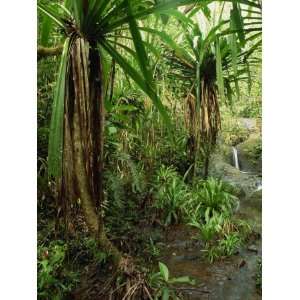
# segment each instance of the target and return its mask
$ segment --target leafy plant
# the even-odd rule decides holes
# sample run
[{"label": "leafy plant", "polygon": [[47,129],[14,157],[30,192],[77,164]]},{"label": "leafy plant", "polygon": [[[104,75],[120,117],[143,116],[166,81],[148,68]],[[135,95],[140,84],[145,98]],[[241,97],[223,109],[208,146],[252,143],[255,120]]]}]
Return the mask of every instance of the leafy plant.
[{"label": "leafy plant", "polygon": [[238,199],[235,195],[236,192],[232,186],[220,180],[211,177],[207,181],[203,180],[197,183],[190,186],[190,191],[188,199],[185,202],[184,208],[185,212],[185,219],[186,223],[195,224],[199,223],[200,224],[209,222],[207,220],[211,217],[220,214],[224,217],[231,214],[233,210],[238,204]]},{"label": "leafy plant", "polygon": [[184,207],[185,201],[189,195],[187,187],[183,181],[175,171],[174,169],[162,166],[159,170],[157,175],[155,179],[155,187],[156,191],[155,196],[156,197],[154,205],[157,209],[159,209],[163,216],[164,225],[168,225],[172,223],[178,223],[184,212]]},{"label": "leafy plant", "polygon": [[246,240],[251,232],[251,228],[249,224],[245,221],[237,219],[233,219],[231,215],[223,212],[212,211],[212,216],[210,208],[207,208],[205,212],[204,220],[202,221],[194,219],[193,221],[188,224],[199,229],[199,233],[195,238],[203,240],[205,243],[205,248],[204,252],[206,256],[211,263],[215,260],[220,257],[230,256],[236,252],[238,248],[242,246],[244,241]]},{"label": "leafy plant", "polygon": [[208,248],[204,251],[206,251],[206,255],[209,262],[212,263],[216,260],[222,256],[220,249],[218,246],[212,246]]},{"label": "leafy plant", "polygon": [[88,238],[84,240],[84,244],[87,249],[91,254],[93,257],[93,261],[97,263],[98,264],[105,264],[107,261],[109,257],[109,253],[107,253],[100,251],[98,245],[97,247],[97,242],[95,239],[91,238]]},{"label": "leafy plant", "polygon": [[222,230],[222,229],[225,219],[223,215],[218,213],[214,211],[212,216],[210,216],[210,211],[208,208],[205,213],[205,221],[202,222],[200,221],[193,220],[193,222],[187,223],[191,226],[195,227],[199,229],[199,237],[205,241],[207,243],[208,243],[216,237]]},{"label": "leafy plant", "polygon": [[225,234],[224,240],[223,238],[219,243],[219,246],[222,251],[226,256],[230,256],[235,253],[236,250],[241,246],[242,242],[241,238],[238,233],[234,232],[235,233]]},{"label": "leafy plant", "polygon": [[[118,64],[127,76],[149,97],[167,125],[170,127],[170,119],[157,93],[153,78],[153,69],[146,50],[146,44],[138,26],[138,20],[156,13],[163,13],[178,6],[192,3],[192,0],[169,0],[157,3],[133,0],[95,1],[79,0],[81,1],[66,1],[52,5],[43,1],[38,3],[38,8],[48,22],[50,18],[59,28],[65,36],[54,97],[48,148],[48,175],[54,177],[65,202],[72,203],[76,198],[80,198],[82,208],[89,231],[100,240],[102,246],[114,252],[117,264],[120,254],[107,238],[104,229],[101,211],[104,200],[103,182],[104,152],[104,125],[105,116],[104,101],[107,95],[106,91],[113,82],[113,65]],[[124,41],[123,33],[129,38],[124,40],[130,42],[131,49]]]},{"label": "leafy plant", "polygon": [[155,244],[152,238],[150,237],[149,243],[148,246],[149,244],[148,248],[151,256],[154,257],[158,257],[160,254],[160,250]]},{"label": "leafy plant", "polygon": [[[204,177],[207,178],[210,154],[214,147],[221,122],[218,93],[222,101],[232,104],[232,94],[239,94],[239,81],[247,79],[251,84],[251,79],[249,66],[255,64],[254,60],[249,59],[252,53],[260,46],[259,42],[250,49],[243,49],[246,43],[254,37],[248,35],[261,31],[260,27],[248,26],[253,23],[251,17],[245,31],[240,4],[234,1],[229,20],[222,20],[223,9],[220,15],[218,23],[211,23],[207,31],[202,30],[200,23],[178,12],[175,14],[184,30],[179,44],[170,39],[166,33],[154,30],[143,29],[147,32],[152,32],[160,36],[172,51],[166,50],[165,56],[170,68],[169,75],[181,82],[185,97],[186,122],[189,133],[188,144],[190,161],[196,165],[200,148],[204,159]],[[200,8],[196,6],[189,15],[195,14]],[[259,8],[258,4],[253,2],[252,5]],[[261,25],[261,18],[256,24]]]},{"label": "leafy plant", "polygon": [[154,298],[156,300],[161,299],[165,300],[172,299],[179,299],[176,294],[173,288],[172,289],[172,285],[177,284],[195,284],[195,281],[191,279],[187,276],[172,278],[170,276],[169,271],[167,266],[161,262],[159,262],[159,272],[150,274],[149,278],[149,282],[150,286],[154,289],[155,293]]},{"label": "leafy plant", "polygon": [[230,214],[235,206],[237,205],[237,197],[230,193],[228,189],[224,183],[220,180],[219,180],[212,177],[202,183],[199,189],[199,194],[198,194],[205,212],[208,208],[212,215],[213,211],[221,213]]},{"label": "leafy plant", "polygon": [[66,256],[67,246],[61,241],[52,241],[48,247],[42,246],[38,247],[38,271],[37,278],[38,284],[37,288],[38,292],[38,299],[62,299],[66,294],[72,290],[78,281],[78,273],[72,272],[66,268]]}]

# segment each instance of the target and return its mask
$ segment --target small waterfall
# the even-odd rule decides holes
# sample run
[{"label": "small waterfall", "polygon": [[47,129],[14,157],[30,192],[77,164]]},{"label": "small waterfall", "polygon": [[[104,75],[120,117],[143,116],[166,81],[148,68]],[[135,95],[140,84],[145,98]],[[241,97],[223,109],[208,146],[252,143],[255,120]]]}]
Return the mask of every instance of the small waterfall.
[{"label": "small waterfall", "polygon": [[234,165],[236,169],[240,170],[238,157],[238,153],[236,148],[234,147],[232,147],[233,155],[233,159]]},{"label": "small waterfall", "polygon": [[258,191],[262,190],[262,184],[261,180],[259,180],[256,185],[256,191]]}]

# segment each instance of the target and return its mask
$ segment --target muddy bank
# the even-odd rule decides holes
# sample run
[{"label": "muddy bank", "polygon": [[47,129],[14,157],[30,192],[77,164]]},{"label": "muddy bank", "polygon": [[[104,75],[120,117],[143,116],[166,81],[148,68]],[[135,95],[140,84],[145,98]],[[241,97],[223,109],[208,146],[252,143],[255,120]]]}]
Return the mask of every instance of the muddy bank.
[{"label": "muddy bank", "polygon": [[[196,286],[180,286],[176,288],[182,293],[183,299],[238,300],[255,300],[262,299],[256,287],[257,265],[258,260],[261,256],[261,212],[255,208],[249,207],[245,201],[238,215],[242,218],[249,221],[255,228],[254,233],[248,244],[241,249],[234,255],[228,258],[221,259],[211,264],[206,259],[203,252],[204,244],[200,241],[196,241],[192,238],[194,234],[189,227],[175,227],[169,230],[166,236],[166,244],[160,243],[161,253],[159,260],[165,263],[168,267],[172,275],[176,277],[183,276],[189,276],[196,280]],[[252,218],[255,214],[255,219]]]}]

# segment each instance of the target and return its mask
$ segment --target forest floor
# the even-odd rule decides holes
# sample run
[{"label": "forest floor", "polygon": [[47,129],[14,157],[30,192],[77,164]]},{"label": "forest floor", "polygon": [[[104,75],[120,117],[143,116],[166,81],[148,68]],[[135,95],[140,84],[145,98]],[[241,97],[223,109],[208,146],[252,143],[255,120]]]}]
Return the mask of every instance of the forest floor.
[{"label": "forest floor", "polygon": [[193,234],[191,231],[183,227],[170,228],[166,234],[166,245],[161,244],[162,254],[160,260],[168,266],[170,271],[173,276],[189,276],[196,279],[196,286],[179,286],[178,289],[184,294],[184,299],[215,300],[253,300],[262,299],[256,286],[257,268],[258,261],[261,259],[261,232],[259,224],[261,224],[261,212],[250,206],[248,201],[241,205],[240,217],[248,221],[252,221],[255,213],[257,225],[248,243],[233,256],[216,261],[210,264],[203,255],[203,245],[198,242],[193,242],[192,238]]},{"label": "forest floor", "polygon": [[[160,222],[159,217],[151,212],[145,214],[145,208],[141,207],[141,214],[131,220],[126,223],[123,219],[118,219],[117,231],[110,232],[110,238],[121,251],[134,258],[137,265],[144,267],[152,273],[157,270],[157,263],[162,262],[169,268],[170,277],[175,278],[183,276],[188,276],[195,281],[195,285],[179,284],[172,286],[185,300],[261,300],[261,259],[262,253],[261,230],[261,197],[262,193],[261,182],[261,170],[256,171],[256,163],[249,163],[255,167],[251,172],[240,171],[234,167],[234,163],[230,162],[232,147],[228,145],[221,145],[220,150],[211,163],[213,176],[218,178],[222,176],[223,180],[244,191],[239,197],[239,207],[234,214],[235,218],[245,221],[251,225],[252,231],[246,242],[231,256],[220,257],[212,262],[208,261],[205,244],[199,236],[199,230],[186,224],[181,224],[165,226]],[[73,281],[66,299],[104,299],[97,297],[109,278],[113,276],[111,267],[109,263],[97,263],[103,259],[87,237],[85,228],[79,214],[76,219],[79,220],[82,228],[77,231],[80,235],[70,240],[66,251],[59,243],[57,248],[52,248],[52,252],[60,249],[66,252],[65,256],[73,267],[71,269],[79,274]],[[58,239],[53,235],[55,222],[50,223],[50,219],[46,215],[40,218],[40,226],[44,229],[39,231],[44,240]],[[67,278],[62,271],[65,265],[61,262],[57,268],[56,276],[61,280],[62,274]],[[241,147],[240,156],[242,165],[247,166],[248,157],[243,157]],[[48,249],[41,248],[42,253],[47,253],[47,263],[51,262],[48,257]],[[152,200],[146,198],[145,203]],[[124,227],[123,223],[129,225]],[[123,218],[121,214],[118,218]]]}]

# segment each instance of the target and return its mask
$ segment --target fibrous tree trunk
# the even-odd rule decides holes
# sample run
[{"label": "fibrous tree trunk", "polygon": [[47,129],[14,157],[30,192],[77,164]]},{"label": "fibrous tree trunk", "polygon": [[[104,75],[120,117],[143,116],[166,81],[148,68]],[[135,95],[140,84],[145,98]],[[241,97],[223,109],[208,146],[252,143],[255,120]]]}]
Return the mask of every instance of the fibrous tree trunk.
[{"label": "fibrous tree trunk", "polygon": [[67,202],[67,208],[71,202],[79,199],[83,212],[85,220],[90,232],[98,242],[102,250],[110,253],[116,265],[120,259],[119,251],[113,246],[106,236],[101,211],[101,206],[103,202],[103,155],[104,133],[104,103],[101,58],[95,44],[87,41],[83,38],[79,37],[74,37],[70,47],[70,52],[69,63],[67,67],[68,76],[65,99],[64,128],[63,174],[62,179],[62,194],[63,202]]},{"label": "fibrous tree trunk", "polygon": [[200,112],[201,112],[200,135],[200,146],[202,155],[204,162],[204,166],[203,175],[205,179],[208,177],[208,173],[210,157],[213,150],[216,144],[217,140],[217,135],[221,127],[221,120],[218,101],[216,93],[216,87],[212,84],[202,82],[201,87],[201,107]]},{"label": "fibrous tree trunk", "polygon": [[218,131],[221,127],[221,122],[218,102],[215,85],[206,83],[202,80],[200,89],[201,97],[200,96],[201,101],[197,108],[196,97],[190,93],[187,97],[186,122],[189,132],[189,136],[187,144],[189,161],[191,165],[191,170],[190,174],[195,174],[196,168],[196,164],[198,157],[198,152],[203,162],[203,177],[207,179],[208,175],[209,164],[211,153],[216,143]]},{"label": "fibrous tree trunk", "polygon": [[198,147],[199,133],[199,129],[197,125],[198,124],[197,120],[199,116],[198,117],[196,106],[196,97],[192,94],[191,93],[187,96],[186,101],[186,124],[188,129],[189,135],[187,142],[187,150],[188,158],[190,166],[190,174],[194,174],[196,169],[196,159]]}]

